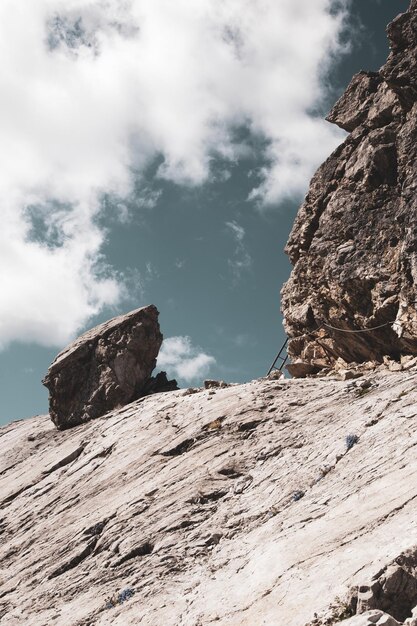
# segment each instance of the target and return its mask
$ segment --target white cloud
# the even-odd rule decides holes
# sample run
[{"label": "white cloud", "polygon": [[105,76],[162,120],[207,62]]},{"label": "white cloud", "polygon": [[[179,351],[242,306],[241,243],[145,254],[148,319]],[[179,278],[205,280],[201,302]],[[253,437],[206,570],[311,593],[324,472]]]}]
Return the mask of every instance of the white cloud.
[{"label": "white cloud", "polygon": [[[323,71],[341,48],[338,41],[343,19],[342,12],[329,12],[340,0],[133,0],[1,0],[0,7],[0,209],[3,223],[0,235],[0,346],[17,339],[48,345],[65,343],[88,319],[106,305],[118,305],[124,287],[99,254],[107,234],[97,226],[103,192],[122,199],[132,191],[132,172],[139,176],[156,154],[164,158],[157,175],[181,183],[199,184],[209,177],[211,161],[216,154],[235,162],[249,148],[236,141],[235,127],[245,125],[265,139],[270,166],[263,171],[263,184],[251,194],[264,202],[276,202],[286,196],[303,191],[314,168],[342,137],[341,133],[308,112],[323,98]],[[158,193],[144,188],[142,205],[151,207],[158,199]],[[126,206],[121,200],[119,207],[121,219],[127,221]]]},{"label": "white cloud", "polygon": [[243,334],[238,334],[234,337],[232,338],[232,342],[236,347],[241,348],[251,346],[256,346],[256,340],[252,337],[245,333],[241,333]]},{"label": "white cloud", "polygon": [[190,337],[186,336],[169,337],[164,340],[158,357],[157,366],[167,371],[170,376],[173,376],[187,383],[204,378],[208,374],[210,367],[216,363],[215,358],[203,352],[192,344]]},{"label": "white cloud", "polygon": [[235,221],[233,221],[224,223],[235,240],[235,247],[233,253],[233,257],[228,259],[229,268],[232,273],[234,285],[238,283],[242,276],[242,273],[249,270],[252,266],[252,258],[249,253],[244,242],[244,240],[246,233],[244,228]]},{"label": "white cloud", "polygon": [[226,225],[230,230],[234,236],[237,242],[242,242],[245,236],[245,229],[241,226],[235,221],[230,221],[232,222],[226,222]]},{"label": "white cloud", "polygon": [[159,278],[160,276],[158,269],[155,266],[151,261],[147,261],[145,265],[146,270],[145,275],[145,280],[149,282]]}]

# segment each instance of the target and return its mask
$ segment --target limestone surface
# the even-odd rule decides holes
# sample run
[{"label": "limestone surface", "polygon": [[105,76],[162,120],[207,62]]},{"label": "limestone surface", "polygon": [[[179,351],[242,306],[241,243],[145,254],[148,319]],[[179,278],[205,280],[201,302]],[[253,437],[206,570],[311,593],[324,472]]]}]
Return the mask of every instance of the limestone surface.
[{"label": "limestone surface", "polygon": [[58,429],[65,429],[97,417],[118,406],[123,406],[139,397],[147,386],[151,391],[158,383],[170,385],[167,380],[150,380],[162,340],[158,319],[158,312],[155,306],[150,305],[112,319],[86,332],[63,350],[52,363],[43,382],[49,391],[49,401],[50,417]]},{"label": "limestone surface", "polygon": [[417,368],[407,370],[367,372],[355,380],[319,379],[262,379],[245,384],[176,391],[144,397],[127,406],[65,431],[56,430],[47,415],[16,422],[0,428],[0,624],[7,626],[204,626],[215,623],[224,626],[298,626],[336,623],[353,616],[364,619],[357,611],[379,611],[396,621],[376,623],[394,624],[412,618],[417,576],[417,463]]},{"label": "limestone surface", "polygon": [[308,364],[315,370],[332,366],[338,357],[347,362],[381,361],[385,355],[396,359],[402,355],[417,354],[417,218],[417,3],[413,0],[408,11],[395,19],[387,28],[391,51],[387,62],[379,72],[361,72],[354,77],[346,92],[330,112],[328,119],[350,133],[345,140],[318,170],[312,180],[309,192],[298,214],[287,245],[287,252],[294,267],[290,278],[282,292],[282,305],[286,330],[290,338],[289,353],[294,360]]},{"label": "limestone surface", "polygon": [[368,611],[362,614],[343,621],[343,626],[371,626],[375,625],[380,626],[399,626],[399,622],[398,622],[393,618],[390,615],[386,614],[381,611],[373,610],[375,611]]}]

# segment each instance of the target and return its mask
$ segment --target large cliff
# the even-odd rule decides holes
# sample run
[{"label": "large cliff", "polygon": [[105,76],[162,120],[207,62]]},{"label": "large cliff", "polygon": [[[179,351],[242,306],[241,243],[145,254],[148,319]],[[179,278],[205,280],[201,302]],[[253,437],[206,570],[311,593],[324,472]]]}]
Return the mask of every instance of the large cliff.
[{"label": "large cliff", "polygon": [[338,357],[348,362],[381,361],[385,355],[398,359],[400,355],[417,353],[417,217],[417,1],[413,0],[408,11],[395,19],[387,28],[391,50],[387,63],[377,72],[361,72],[354,77],[346,92],[330,112],[328,119],[350,133],[345,141],[319,169],[312,180],[309,192],[299,211],[287,245],[287,252],[294,267],[290,279],[283,288],[282,301],[285,328],[289,336],[289,355],[309,364],[312,372],[333,365]]}]

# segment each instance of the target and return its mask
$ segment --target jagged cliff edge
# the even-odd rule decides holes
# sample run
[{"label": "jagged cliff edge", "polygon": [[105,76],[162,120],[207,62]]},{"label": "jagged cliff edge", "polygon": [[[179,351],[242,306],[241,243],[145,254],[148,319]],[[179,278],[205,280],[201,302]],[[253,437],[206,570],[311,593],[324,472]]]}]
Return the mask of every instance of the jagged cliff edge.
[{"label": "jagged cliff edge", "polygon": [[310,366],[299,371],[312,373],[333,367],[338,358],[347,362],[382,361],[385,355],[398,360],[401,355],[417,354],[417,218],[417,1],[413,0],[408,11],[395,19],[387,28],[391,50],[388,60],[379,72],[361,72],[355,76],[344,94],[329,114],[328,119],[350,133],[346,139],[318,170],[312,180],[309,192],[297,216],[286,249],[294,268],[282,292],[282,306],[285,328],[290,338],[289,353],[293,361],[300,361]]}]

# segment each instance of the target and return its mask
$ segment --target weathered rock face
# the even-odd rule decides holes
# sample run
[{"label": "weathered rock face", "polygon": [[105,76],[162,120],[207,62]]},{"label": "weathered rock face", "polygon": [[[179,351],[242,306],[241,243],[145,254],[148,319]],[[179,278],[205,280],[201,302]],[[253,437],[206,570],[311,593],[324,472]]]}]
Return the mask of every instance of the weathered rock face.
[{"label": "weathered rock face", "polygon": [[[396,358],[403,354],[417,354],[417,39],[417,2],[413,0],[408,11],[394,20],[387,29],[392,51],[386,64],[378,73],[362,72],[354,77],[346,92],[330,112],[328,119],[350,133],[346,140],[319,169],[312,180],[310,190],[297,216],[286,250],[294,267],[290,278],[281,293],[285,328],[290,338],[289,355],[319,369],[331,365],[339,356],[348,362],[382,359],[386,355]],[[380,327],[375,330],[357,333],[345,332]]]},{"label": "weathered rock face", "polygon": [[373,625],[382,626],[399,626],[399,622],[389,615],[381,611],[377,610],[373,610],[351,618],[343,621],[343,626],[375,626]]},{"label": "weathered rock face", "polygon": [[416,502],[417,498],[417,367],[403,372],[378,371],[349,382],[332,379],[260,380],[245,384],[178,391],[144,397],[125,407],[69,430],[57,431],[47,416],[39,416],[0,427],[0,624],[6,626],[188,626],[216,624],[220,626],[294,626],[334,624],[355,614],[354,626],[373,624],[392,626],[411,617],[417,598]]},{"label": "weathered rock face", "polygon": [[116,407],[124,405],[140,397],[145,389],[148,394],[155,386],[155,379],[150,379],[162,341],[158,320],[158,312],[155,306],[151,305],[114,318],[86,332],[61,352],[51,365],[43,383],[49,390],[50,416],[55,425],[60,429],[68,428],[97,417]]}]

